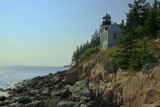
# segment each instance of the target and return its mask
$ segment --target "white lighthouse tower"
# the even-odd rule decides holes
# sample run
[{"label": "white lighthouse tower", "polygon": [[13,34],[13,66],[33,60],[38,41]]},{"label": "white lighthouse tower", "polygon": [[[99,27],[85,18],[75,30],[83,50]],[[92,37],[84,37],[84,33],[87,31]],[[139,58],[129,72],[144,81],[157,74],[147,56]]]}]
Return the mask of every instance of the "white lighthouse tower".
[{"label": "white lighthouse tower", "polygon": [[108,30],[108,29],[111,25],[111,18],[109,14],[107,12],[105,17],[104,15],[102,22],[103,21],[101,26],[100,24],[100,33],[99,31],[100,35],[100,45],[102,48],[103,43],[102,45],[103,41],[103,32]]}]

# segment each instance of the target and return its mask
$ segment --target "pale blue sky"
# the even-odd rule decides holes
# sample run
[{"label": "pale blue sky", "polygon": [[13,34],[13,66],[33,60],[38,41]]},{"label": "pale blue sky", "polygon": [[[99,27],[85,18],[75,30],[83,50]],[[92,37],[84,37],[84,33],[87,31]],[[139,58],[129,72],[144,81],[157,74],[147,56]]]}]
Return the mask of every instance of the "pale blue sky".
[{"label": "pale blue sky", "polygon": [[128,3],[134,0],[0,0],[0,65],[30,65],[53,66],[62,66],[71,63],[71,57],[73,52],[76,48],[76,46],[86,42],[88,40],[90,40],[92,34],[94,33],[95,29],[98,29],[101,22],[102,18],[107,11],[111,16],[113,21],[119,23],[120,23],[122,19],[126,19],[125,13],[127,13],[129,9],[128,7]]}]

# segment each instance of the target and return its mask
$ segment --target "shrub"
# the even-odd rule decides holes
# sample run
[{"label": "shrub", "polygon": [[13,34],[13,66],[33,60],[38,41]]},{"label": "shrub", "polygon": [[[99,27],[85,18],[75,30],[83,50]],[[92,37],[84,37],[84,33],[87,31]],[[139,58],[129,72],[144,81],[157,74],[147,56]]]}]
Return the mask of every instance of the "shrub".
[{"label": "shrub", "polygon": [[81,57],[82,59],[86,59],[87,58],[93,54],[98,52],[99,50],[99,48],[95,47],[97,48],[90,48],[85,51],[82,55]]},{"label": "shrub", "polygon": [[160,39],[160,31],[158,31],[157,34],[158,39]]},{"label": "shrub", "polygon": [[131,61],[129,63],[129,69],[132,70],[140,71],[143,65],[144,65],[151,62],[155,62],[155,58],[150,54],[144,51],[141,51],[137,52],[133,54],[132,53]]}]

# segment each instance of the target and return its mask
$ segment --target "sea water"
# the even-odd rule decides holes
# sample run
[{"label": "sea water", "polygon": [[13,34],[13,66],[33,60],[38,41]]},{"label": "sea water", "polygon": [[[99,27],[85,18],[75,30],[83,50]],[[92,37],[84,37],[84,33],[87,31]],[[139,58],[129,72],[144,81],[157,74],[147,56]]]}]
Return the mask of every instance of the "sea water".
[{"label": "sea water", "polygon": [[[44,76],[50,74],[48,73],[53,73],[53,74],[57,72],[57,71],[61,71],[69,69],[69,67],[60,67],[44,66],[0,66],[0,88],[5,89],[9,88],[13,88],[15,83],[16,83],[20,82],[24,80],[31,79],[37,76]],[[0,92],[0,96],[4,95],[7,93]]]}]

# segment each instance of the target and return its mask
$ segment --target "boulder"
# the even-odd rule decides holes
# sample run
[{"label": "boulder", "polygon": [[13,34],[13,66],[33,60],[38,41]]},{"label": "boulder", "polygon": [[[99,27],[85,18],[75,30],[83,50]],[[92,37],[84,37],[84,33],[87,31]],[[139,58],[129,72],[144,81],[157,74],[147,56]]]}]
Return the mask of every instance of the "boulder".
[{"label": "boulder", "polygon": [[4,91],[4,89],[2,88],[0,88],[0,91]]},{"label": "boulder", "polygon": [[77,81],[80,80],[82,72],[82,68],[83,70],[82,66],[76,66],[71,69],[69,70],[71,71],[66,72],[66,82],[72,85]]},{"label": "boulder", "polygon": [[30,96],[34,96],[38,94],[38,90],[34,89],[36,90],[30,90],[28,94]]},{"label": "boulder", "polygon": [[44,87],[42,90],[42,94],[48,94],[49,92],[49,88],[48,87]]},{"label": "boulder", "polygon": [[153,64],[152,63],[148,63],[144,65],[142,69],[143,72],[149,71],[152,67],[153,69]]},{"label": "boulder", "polygon": [[88,85],[88,81],[84,80],[83,81],[79,81],[75,83],[71,88],[70,86],[70,91],[72,94],[72,99],[75,99],[77,101],[83,100],[87,101],[90,100],[91,96],[91,94],[88,88],[89,86]]},{"label": "boulder", "polygon": [[154,42],[158,44],[160,43],[160,40],[158,39],[157,38]]},{"label": "boulder", "polygon": [[99,81],[102,80],[102,75],[100,69],[99,70],[98,65],[96,65],[91,71],[91,79],[95,81]]},{"label": "boulder", "polygon": [[86,107],[97,107],[97,105],[95,101],[92,100],[90,101],[86,104]]},{"label": "boulder", "polygon": [[0,101],[5,101],[6,99],[6,97],[4,96],[0,96]]},{"label": "boulder", "polygon": [[107,72],[109,73],[113,73],[114,71],[114,67],[113,60],[109,60],[111,61],[106,61],[108,62],[104,61],[100,63],[100,64],[103,69]]},{"label": "boulder", "polygon": [[91,71],[91,79],[98,81],[103,80],[109,82],[111,82],[113,78],[114,74],[114,70],[113,61],[107,61],[109,62],[105,62],[97,63],[96,65]]},{"label": "boulder", "polygon": [[58,90],[59,89],[62,87],[63,83],[61,82],[57,83],[54,87],[54,89]]},{"label": "boulder", "polygon": [[44,107],[44,102],[38,101],[34,101],[36,102],[32,102],[31,107]]},{"label": "boulder", "polygon": [[30,98],[28,97],[20,97],[22,98],[18,99],[18,102],[23,104],[27,104],[32,102]]},{"label": "boulder", "polygon": [[75,107],[80,107],[84,104],[86,104],[86,101],[82,100],[78,102],[79,103],[74,106]]},{"label": "boulder", "polygon": [[0,106],[2,107],[6,107],[7,103],[3,101],[0,101]]},{"label": "boulder", "polygon": [[[87,62],[83,65],[83,73],[84,73],[86,77],[90,77],[91,73],[91,69],[94,68],[95,64],[96,66],[96,62],[92,60],[91,60]],[[84,77],[83,78],[84,80]]]},{"label": "boulder", "polygon": [[75,104],[76,106],[76,103],[75,102],[67,101],[62,101],[58,103],[57,106],[58,107],[74,107]]},{"label": "boulder", "polygon": [[64,99],[68,98],[70,94],[69,89],[70,88],[63,88],[65,89],[57,90],[53,90],[51,93],[51,95],[52,97],[57,96],[62,97],[60,98]]}]

